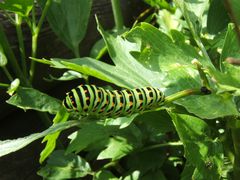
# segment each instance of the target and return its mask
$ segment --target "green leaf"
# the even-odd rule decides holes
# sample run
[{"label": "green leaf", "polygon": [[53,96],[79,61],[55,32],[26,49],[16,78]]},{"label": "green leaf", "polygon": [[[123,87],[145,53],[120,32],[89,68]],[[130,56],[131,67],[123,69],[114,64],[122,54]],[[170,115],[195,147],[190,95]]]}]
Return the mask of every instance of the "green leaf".
[{"label": "green leaf", "polygon": [[228,26],[226,25],[228,24],[230,20],[228,16],[228,14],[225,8],[224,4],[224,0],[212,0],[210,6],[208,13],[207,24],[207,28],[209,33],[212,34],[216,34]]},{"label": "green leaf", "polygon": [[27,17],[29,14],[33,6],[33,2],[35,1],[31,0],[5,0],[0,3],[0,9],[6,10],[20,15],[20,16]]},{"label": "green leaf", "polygon": [[223,66],[225,70],[225,72],[224,73],[218,72],[220,71],[212,72],[214,76],[214,77],[217,81],[219,86],[218,93],[221,93],[227,91],[229,92],[234,91],[240,91],[240,83],[239,79],[240,67],[234,66],[226,62],[224,64],[223,62]]},{"label": "green leaf", "polygon": [[62,107],[61,102],[58,100],[46,94],[32,88],[20,87],[19,87],[16,93],[9,99],[6,102],[12,105],[16,106],[25,110],[29,109],[33,109],[39,111],[52,113],[50,114],[56,114]]},{"label": "green leaf", "polygon": [[121,178],[121,180],[139,180],[140,174],[140,172],[139,171],[135,171],[133,172],[129,175],[125,176],[127,177]]},{"label": "green leaf", "polygon": [[232,116],[239,115],[239,113],[233,100],[233,96],[231,94],[225,93],[226,94],[222,94],[216,95],[216,94],[201,96],[193,96],[179,100],[175,103],[178,103],[184,106],[188,111],[188,112],[193,113],[198,116],[204,119],[214,119],[219,117]]},{"label": "green leaf", "polygon": [[79,45],[83,38],[84,38],[87,28],[89,18],[92,4],[92,0],[53,0],[47,14],[47,18],[50,25],[53,30],[56,34],[76,55],[77,51],[79,51]]},{"label": "green leaf", "polygon": [[6,66],[7,62],[7,59],[5,55],[2,47],[0,43],[0,67],[2,67]]},{"label": "green leaf", "polygon": [[151,6],[157,8],[162,9],[160,10],[165,9],[166,9],[171,12],[173,13],[175,11],[175,7],[173,7],[171,3],[167,3],[169,2],[165,0],[144,0],[144,2],[145,2]]},{"label": "green leaf", "polygon": [[98,171],[95,175],[93,180],[120,180],[118,178],[113,175],[110,171],[104,170],[100,170],[102,171]]},{"label": "green leaf", "polygon": [[107,143],[107,148],[100,153],[97,158],[98,159],[112,159],[112,161],[114,161],[121,158],[125,156],[131,152],[132,152],[133,148],[133,146],[128,143],[127,139],[122,137],[116,136],[111,138],[110,139],[108,145]]},{"label": "green leaf", "polygon": [[[45,147],[42,151],[40,155],[40,159],[39,162],[41,163],[52,153],[56,146],[56,142],[60,134],[60,130],[59,132],[56,132],[56,133],[45,136],[42,142],[47,142],[47,143]],[[67,121],[68,117],[69,117],[69,113],[67,113],[65,109],[63,109],[59,111],[56,115],[53,120],[53,124],[57,124],[58,123]]]},{"label": "green leaf", "polygon": [[149,139],[154,142],[158,143],[164,139],[166,133],[174,131],[174,127],[170,117],[166,111],[154,111],[156,112],[145,113],[142,115],[137,117],[136,120],[137,123],[147,140],[148,139]]},{"label": "green leaf", "polygon": [[84,149],[91,145],[91,144],[95,144],[101,141],[105,141],[109,139],[108,137],[109,133],[108,134],[107,128],[99,124],[95,123],[89,123],[91,124],[83,125],[83,127],[79,130],[78,130],[76,135],[72,141],[70,143],[66,151],[66,153],[75,152],[79,152]]},{"label": "green leaf", "polygon": [[209,1],[207,0],[184,1],[185,0],[174,0],[174,1],[179,8],[180,8],[183,15],[185,19],[188,24],[189,28],[194,36],[199,35],[200,32],[202,28],[205,24],[205,20],[204,13],[207,9],[209,5]]},{"label": "green leaf", "polygon": [[137,116],[138,116],[137,112],[136,114],[134,114],[130,116],[121,117],[115,118],[116,119],[110,118],[106,119],[105,124],[106,125],[119,125],[120,127],[120,129],[125,128],[130,125],[135,118]]},{"label": "green leaf", "polygon": [[149,172],[151,172],[158,169],[162,169],[161,168],[166,158],[164,150],[158,149],[160,148],[156,148],[151,150],[146,151],[142,151],[134,153],[133,153],[128,157],[127,158],[127,167],[128,167],[130,171],[138,170],[141,172],[141,176],[143,176]]},{"label": "green leaf", "polygon": [[230,6],[231,6],[233,15],[236,20],[238,25],[240,24],[240,2],[237,0],[231,0],[230,2],[229,0]]},{"label": "green leaf", "polygon": [[12,96],[18,88],[20,84],[20,80],[18,78],[16,79],[15,80],[11,82],[10,87],[8,89],[7,93]]},{"label": "green leaf", "polygon": [[91,173],[91,169],[89,163],[79,156],[74,154],[69,154],[65,155],[65,153],[63,150],[59,150],[52,153],[52,154],[48,160],[46,166],[42,168],[38,171],[38,175],[42,176],[45,180],[45,178],[50,179],[62,179],[77,178],[84,177],[89,174]]},{"label": "green leaf", "polygon": [[[225,38],[223,47],[222,52],[220,59],[221,62],[223,62],[229,57],[236,58],[240,58],[240,50],[239,52],[240,47],[239,42],[237,37],[236,32],[233,25],[231,23],[228,27],[227,33]],[[224,72],[224,69],[223,70]]]},{"label": "green leaf", "polygon": [[58,78],[51,75],[49,75],[50,77],[51,78],[46,80],[50,81],[56,80],[61,81],[68,81],[77,79],[85,77],[82,75],[82,74],[75,71],[70,71],[72,70],[68,71],[67,71],[63,73],[63,75]]},{"label": "green leaf", "polygon": [[210,130],[207,124],[202,120],[198,118],[192,116],[181,114],[175,114],[171,113],[172,118],[177,131],[180,138],[184,145],[185,155],[190,164],[195,167],[192,177],[194,179],[218,179],[221,177],[223,164],[223,148],[221,143],[217,139],[213,140],[210,136]]},{"label": "green leaf", "polygon": [[8,140],[0,141],[0,157],[11,153],[16,151],[26,146],[32,142],[45,136],[49,134],[51,134],[60,131],[79,125],[81,123],[78,121],[67,121],[69,122],[61,123],[57,124],[52,126],[46,130],[40,133],[31,134],[31,135],[25,137],[12,140]]}]

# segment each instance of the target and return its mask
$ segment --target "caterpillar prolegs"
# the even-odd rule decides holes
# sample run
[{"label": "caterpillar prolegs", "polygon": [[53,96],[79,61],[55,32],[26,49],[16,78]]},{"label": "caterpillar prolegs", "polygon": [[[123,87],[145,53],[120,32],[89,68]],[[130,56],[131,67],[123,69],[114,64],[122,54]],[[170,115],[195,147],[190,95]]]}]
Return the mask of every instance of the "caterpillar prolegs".
[{"label": "caterpillar prolegs", "polygon": [[133,89],[117,90],[106,90],[100,87],[96,87],[95,85],[81,85],[76,88],[71,90],[63,101],[63,104],[67,110],[72,111],[76,111],[83,115],[93,115],[107,117],[114,117],[131,115],[131,114],[144,111],[144,110],[153,109],[158,107],[164,103],[165,97],[163,93],[158,88],[150,87],[137,88]]}]

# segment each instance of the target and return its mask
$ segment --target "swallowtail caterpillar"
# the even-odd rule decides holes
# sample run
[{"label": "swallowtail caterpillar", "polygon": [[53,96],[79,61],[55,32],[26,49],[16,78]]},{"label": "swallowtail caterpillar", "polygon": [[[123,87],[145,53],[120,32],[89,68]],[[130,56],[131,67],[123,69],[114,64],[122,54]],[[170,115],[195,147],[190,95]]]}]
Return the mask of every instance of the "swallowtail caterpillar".
[{"label": "swallowtail caterpillar", "polygon": [[93,85],[81,85],[76,88],[71,90],[67,95],[63,102],[64,107],[69,111],[75,111],[79,112],[82,116],[89,115],[99,116],[106,117],[114,117],[125,116],[140,112],[147,110],[156,108],[164,104],[165,98],[164,94],[158,88],[150,87],[137,88],[133,89],[117,90],[106,90],[100,87]]}]

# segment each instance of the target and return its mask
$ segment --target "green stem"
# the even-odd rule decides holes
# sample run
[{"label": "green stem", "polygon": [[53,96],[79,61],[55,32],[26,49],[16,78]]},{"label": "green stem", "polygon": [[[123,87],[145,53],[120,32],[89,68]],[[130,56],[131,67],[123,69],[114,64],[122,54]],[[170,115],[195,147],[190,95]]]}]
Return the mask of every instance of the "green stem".
[{"label": "green stem", "polygon": [[187,96],[194,95],[201,95],[203,94],[201,90],[202,89],[186,89],[188,90],[184,90],[168,96],[165,98],[165,104],[167,104],[179,99]]},{"label": "green stem", "polygon": [[76,58],[80,58],[79,46],[77,45],[76,45],[73,50],[74,51],[74,55]]},{"label": "green stem", "polygon": [[196,65],[202,82],[202,85],[208,88],[209,89],[210,89],[210,85],[207,77],[205,72],[203,70],[203,66],[202,65],[198,60],[194,59],[192,62],[192,64]]},{"label": "green stem", "polygon": [[[32,36],[32,52],[31,56],[34,57],[36,57],[37,53],[37,45],[38,35],[36,34]],[[35,61],[31,61],[30,70],[30,82],[32,82],[34,77],[35,71]]]},{"label": "green stem", "polygon": [[3,28],[0,23],[0,41],[4,51],[8,58],[9,63],[10,63],[13,70],[15,74],[21,81],[23,85],[28,86],[29,86],[29,83],[22,72],[18,63],[17,64],[17,60],[12,50],[5,33],[4,32]]},{"label": "green stem", "polygon": [[9,84],[1,83],[0,82],[0,87],[7,88],[10,86]]},{"label": "green stem", "polygon": [[15,14],[15,23],[17,34],[17,35],[19,46],[20,53],[21,57],[21,61],[23,73],[25,77],[27,77],[27,73],[26,60],[25,49],[24,44],[24,40],[22,31],[21,26],[22,22],[22,18],[17,14]]},{"label": "green stem", "polygon": [[120,30],[124,28],[123,17],[121,12],[121,8],[120,1],[118,0],[111,0],[112,7],[113,13],[115,24],[117,30]]},{"label": "green stem", "polygon": [[151,150],[156,148],[160,148],[168,146],[182,146],[183,144],[183,143],[179,141],[177,142],[171,142],[159,144],[157,144],[150,146],[147,147],[142,149],[141,151],[146,151]]},{"label": "green stem", "polygon": [[238,177],[240,177],[240,128],[233,128],[231,129],[232,135],[232,137],[234,148],[235,153],[234,164],[233,168],[234,176],[237,180]]},{"label": "green stem", "polygon": [[4,65],[2,68],[5,74],[9,80],[9,81],[13,81],[13,78],[6,67]]},{"label": "green stem", "polygon": [[[37,55],[37,51],[38,37],[39,33],[45,18],[48,10],[51,4],[52,0],[47,0],[38,23],[36,27],[35,18],[35,11],[33,6],[33,10],[34,14],[33,20],[32,31],[32,57],[36,57]],[[34,77],[35,71],[35,61],[31,61],[30,70],[30,82],[32,82]]]}]

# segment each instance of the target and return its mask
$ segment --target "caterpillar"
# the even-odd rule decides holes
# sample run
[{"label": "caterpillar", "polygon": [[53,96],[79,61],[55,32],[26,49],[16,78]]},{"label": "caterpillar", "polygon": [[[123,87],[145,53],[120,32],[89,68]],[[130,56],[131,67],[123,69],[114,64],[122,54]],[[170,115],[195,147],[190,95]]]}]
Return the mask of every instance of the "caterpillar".
[{"label": "caterpillar", "polygon": [[145,110],[157,108],[164,103],[165,97],[163,93],[158,88],[150,87],[137,88],[133,89],[117,90],[106,90],[100,87],[93,85],[81,85],[67,93],[66,97],[63,101],[63,106],[69,111],[75,111],[80,113],[80,115],[91,115],[107,117],[115,117],[131,115],[131,114],[141,112]]}]

